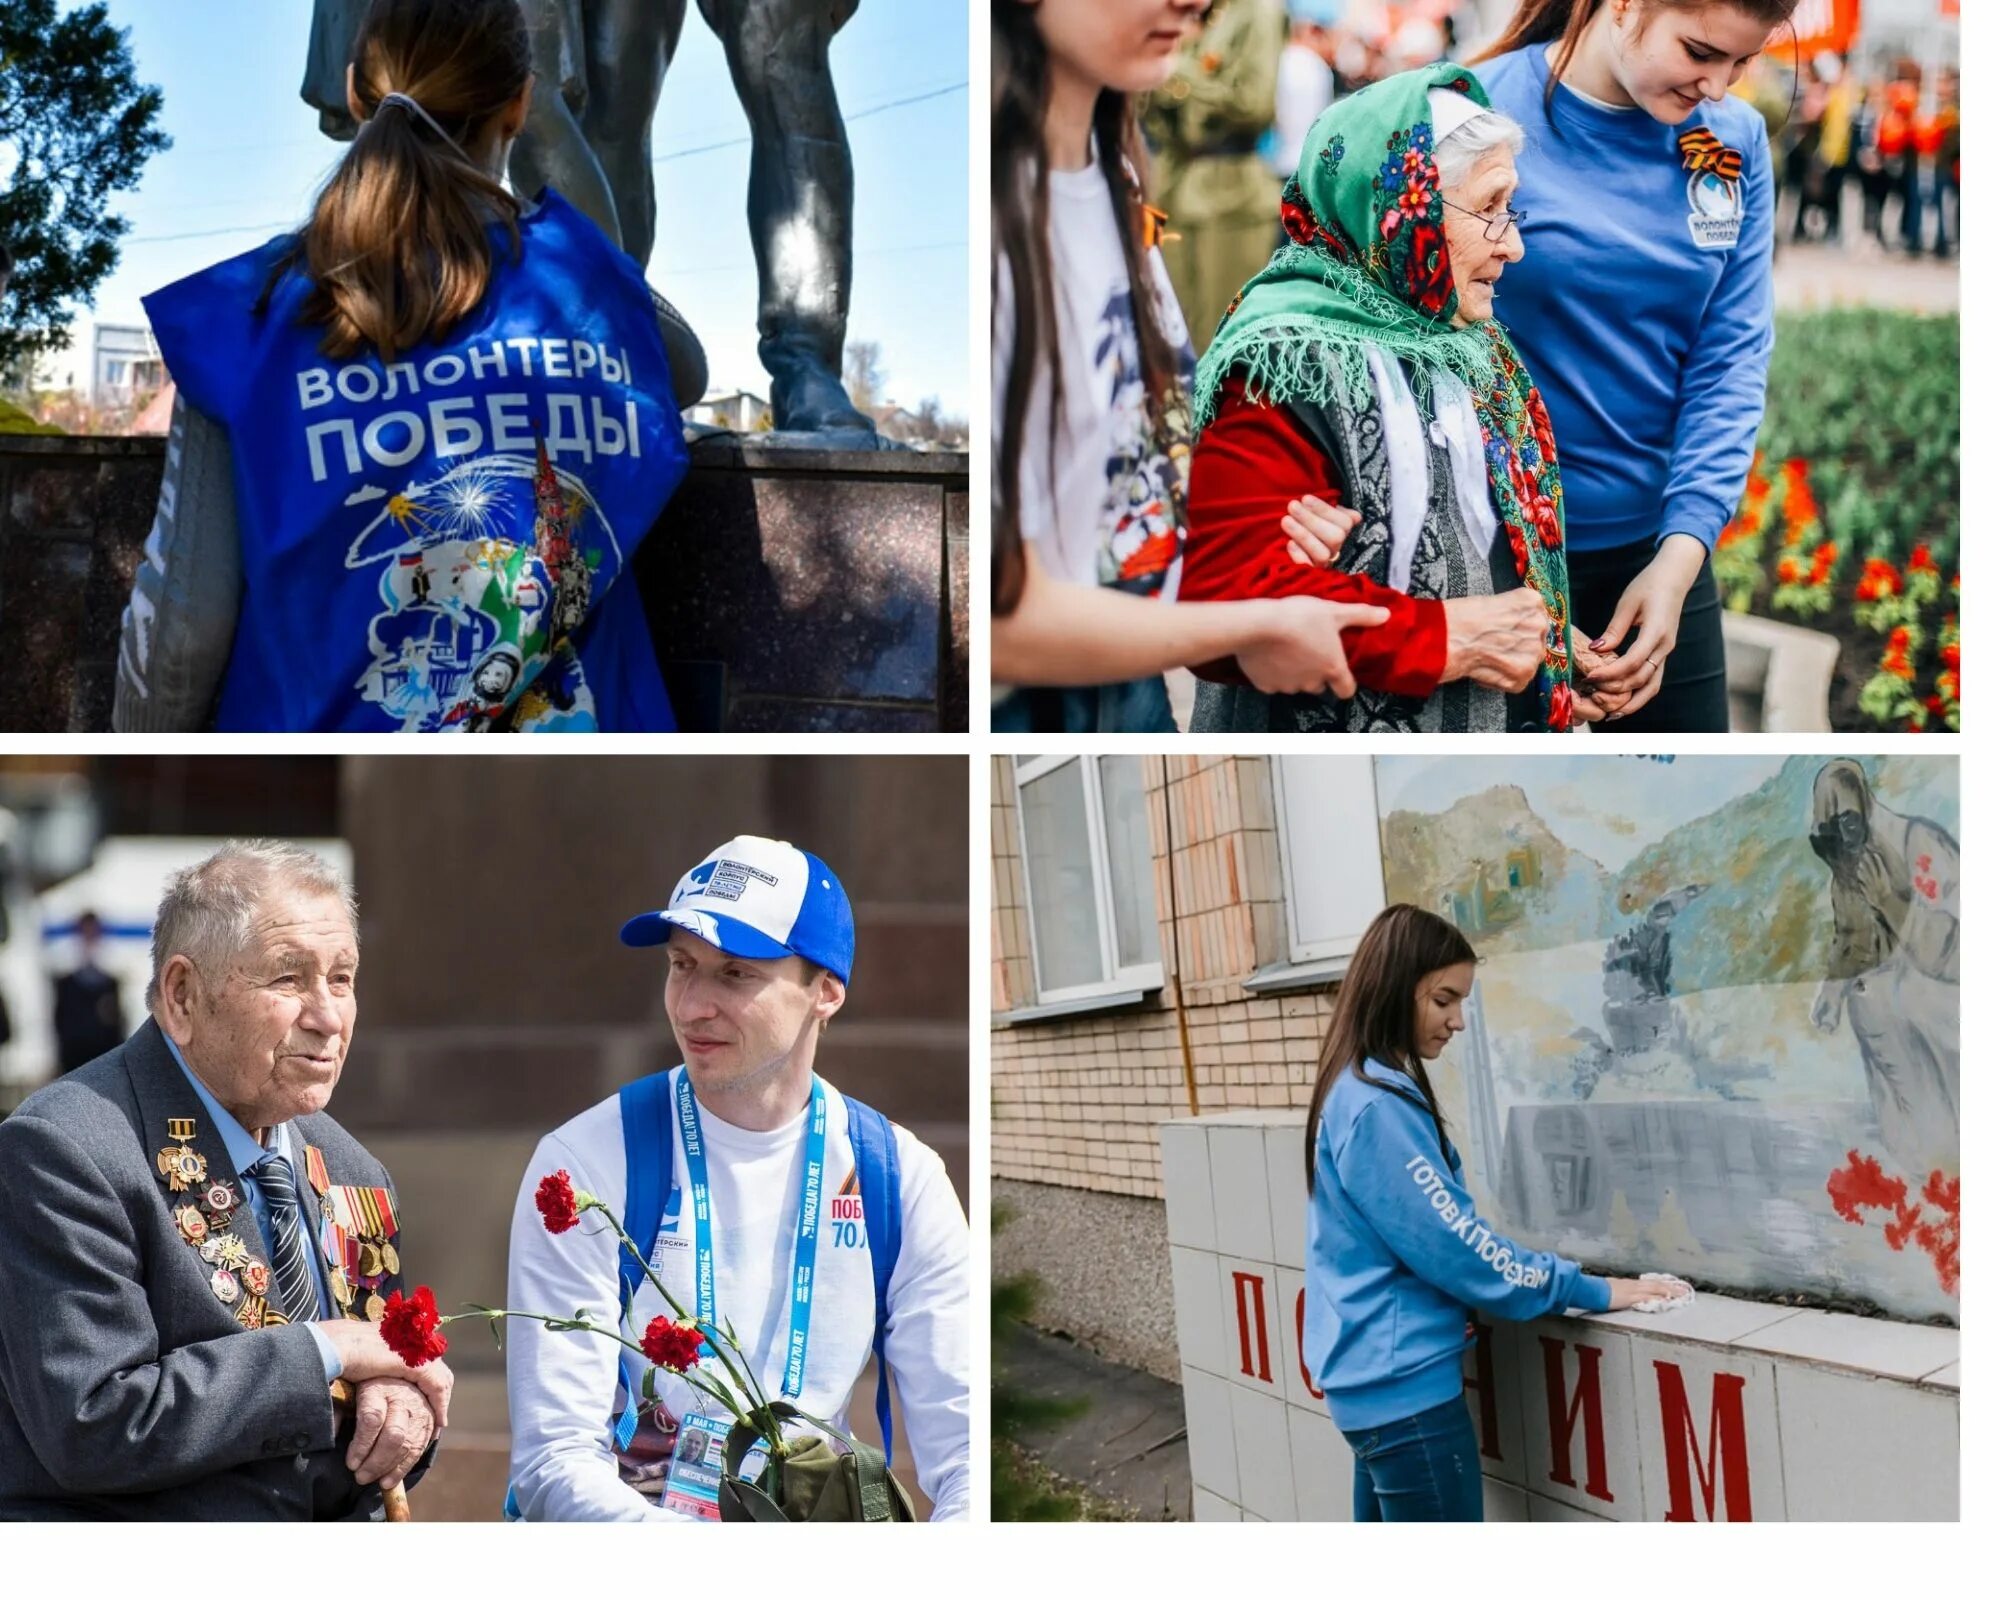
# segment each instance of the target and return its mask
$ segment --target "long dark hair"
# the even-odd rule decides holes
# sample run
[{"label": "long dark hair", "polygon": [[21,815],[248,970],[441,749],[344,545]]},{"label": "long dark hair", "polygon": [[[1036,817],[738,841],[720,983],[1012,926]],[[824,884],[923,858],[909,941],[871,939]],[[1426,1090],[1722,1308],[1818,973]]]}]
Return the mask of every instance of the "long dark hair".
[{"label": "long dark hair", "polygon": [[[1024,569],[1019,522],[1020,478],[1027,410],[1039,366],[1050,373],[1052,438],[1062,403],[1061,352],[1057,345],[1053,274],[1049,244],[1049,178],[1042,133],[1049,97],[1048,58],[1032,6],[999,0],[991,7],[992,77],[991,191],[993,214],[995,315],[1001,262],[1005,262],[1012,290],[1013,337],[1000,408],[998,448],[993,472],[992,611],[1004,617],[1018,604]],[[1154,426],[1161,427],[1178,376],[1174,353],[1165,333],[1146,264],[1145,151],[1129,96],[1106,89],[1098,95],[1091,120],[1098,154],[1117,198],[1113,212],[1129,278],[1141,366]]]},{"label": "long dark hair", "polygon": [[[1587,26],[1604,6],[1606,0],[1522,0],[1512,20],[1500,37],[1472,61],[1473,66],[1524,47],[1560,42],[1550,70],[1546,97],[1552,100],[1557,85],[1569,69]],[[1720,0],[1774,28],[1790,20],[1801,0]],[[1661,7],[1685,10],[1708,6],[1716,0],[1637,0],[1649,10]]]},{"label": "long dark hair", "polygon": [[[313,283],[301,320],[327,329],[320,350],[337,359],[373,347],[384,361],[446,332],[483,300],[495,265],[486,229],[495,213],[506,223],[516,259],[520,252],[519,203],[503,186],[460,154],[472,138],[518,97],[533,70],[529,34],[519,0],[371,0],[352,47],[354,90],[365,116],[351,148],[316,200],[311,219],[273,273],[258,310],[287,271],[302,266]],[[406,105],[381,102],[391,92],[414,99],[461,149],[455,149]]]},{"label": "long dark hair", "polygon": [[1401,1088],[1369,1075],[1364,1066],[1370,1058],[1409,1074],[1415,1081],[1438,1136],[1441,1153],[1446,1141],[1444,1118],[1417,1046],[1415,996],[1421,979],[1444,968],[1478,960],[1472,945],[1453,923],[1413,905],[1395,903],[1378,915],[1361,938],[1339,989],[1334,1014],[1321,1049],[1319,1067],[1306,1125],[1305,1158],[1308,1193],[1314,1189],[1318,1125],[1321,1111],[1337,1077],[1345,1070],[1377,1088],[1409,1098]]}]

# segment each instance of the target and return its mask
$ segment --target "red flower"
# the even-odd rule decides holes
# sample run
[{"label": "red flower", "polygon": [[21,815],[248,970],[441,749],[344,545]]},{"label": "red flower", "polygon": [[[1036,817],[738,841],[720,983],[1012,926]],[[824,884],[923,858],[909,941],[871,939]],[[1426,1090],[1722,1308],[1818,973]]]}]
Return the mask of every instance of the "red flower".
[{"label": "red flower", "polygon": [[1419,219],[1410,223],[1408,264],[1405,275],[1409,302],[1422,312],[1434,317],[1441,313],[1456,291],[1443,230],[1435,224]]},{"label": "red flower", "polygon": [[676,1372],[684,1372],[697,1364],[703,1339],[697,1327],[691,1323],[676,1323],[661,1315],[651,1321],[641,1341],[641,1348],[647,1359],[657,1366]]},{"label": "red flower", "polygon": [[1940,659],[1943,665],[1955,673],[1960,669],[1960,645],[1954,642],[1943,645],[1940,650]]},{"label": "red flower", "polygon": [[547,1230],[553,1234],[559,1234],[577,1225],[580,1220],[576,1201],[568,1172],[564,1169],[542,1179],[537,1188],[535,1202]]},{"label": "red flower", "polygon": [[1777,568],[1777,575],[1781,583],[1788,584],[1795,584],[1799,581],[1800,573],[1796,562],[1789,557],[1781,560]]},{"label": "red flower", "polygon": [[1912,573],[1936,570],[1926,544],[1920,543],[1913,548],[1908,565],[1908,570]]},{"label": "red flower", "polygon": [[1305,206],[1286,200],[1281,205],[1281,218],[1285,232],[1293,241],[1302,245],[1311,244],[1318,230],[1311,212]]},{"label": "red flower", "polygon": [[393,1292],[384,1309],[379,1326],[383,1340],[408,1366],[419,1367],[443,1356],[449,1346],[439,1330],[439,1318],[432,1290],[420,1285],[407,1300],[400,1290]]}]

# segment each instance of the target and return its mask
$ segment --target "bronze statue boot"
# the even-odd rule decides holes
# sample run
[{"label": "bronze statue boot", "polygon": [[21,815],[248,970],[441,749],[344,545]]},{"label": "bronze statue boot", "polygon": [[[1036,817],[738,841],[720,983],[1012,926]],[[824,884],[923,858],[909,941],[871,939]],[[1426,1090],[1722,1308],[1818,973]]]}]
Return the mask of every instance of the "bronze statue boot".
[{"label": "bronze statue boot", "polygon": [[[854,405],[837,375],[816,355],[786,341],[766,340],[760,343],[760,355],[772,378],[771,401],[774,433],[813,435],[811,439],[797,441],[835,449],[871,449],[884,447],[872,420]],[[766,442],[789,442],[766,438]]]}]

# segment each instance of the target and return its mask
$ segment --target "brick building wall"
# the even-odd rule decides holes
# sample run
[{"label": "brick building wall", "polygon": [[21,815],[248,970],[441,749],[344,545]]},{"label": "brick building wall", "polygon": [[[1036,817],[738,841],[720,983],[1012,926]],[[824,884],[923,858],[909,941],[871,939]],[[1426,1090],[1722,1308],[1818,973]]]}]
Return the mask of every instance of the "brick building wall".
[{"label": "brick building wall", "polygon": [[1036,1318],[1115,1357],[1178,1380],[1158,1138],[1161,1123],[1193,1115],[1174,1004],[1175,914],[1195,1093],[1202,1111],[1306,1106],[1331,1008],[1330,986],[1261,994],[1244,987],[1257,973],[1287,960],[1288,938],[1270,757],[1176,754],[1141,757],[1164,985],[1120,1009],[1021,1020],[1037,1008],[1013,764],[1008,756],[991,759],[992,903],[992,1163],[995,1202],[1013,1215],[994,1241],[995,1274],[1032,1270],[1043,1282]]}]

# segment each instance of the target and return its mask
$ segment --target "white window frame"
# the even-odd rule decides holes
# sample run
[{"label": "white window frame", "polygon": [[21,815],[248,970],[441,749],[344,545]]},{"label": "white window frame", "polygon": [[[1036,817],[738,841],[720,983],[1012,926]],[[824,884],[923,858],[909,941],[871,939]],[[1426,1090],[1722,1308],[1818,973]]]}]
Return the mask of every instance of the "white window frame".
[{"label": "white window frame", "polygon": [[[1326,964],[1336,976],[1343,973],[1367,925],[1336,936],[1310,940],[1301,936],[1299,921],[1300,890],[1294,876],[1295,858],[1291,840],[1289,813],[1293,796],[1298,794],[1303,769],[1291,766],[1297,758],[1279,754],[1271,758],[1273,805],[1277,820],[1289,953],[1294,965]],[[1372,872],[1376,892],[1369,920],[1386,905],[1386,886],[1382,860],[1379,808],[1375,799],[1375,765],[1373,757],[1354,756],[1337,759],[1366,760],[1370,801],[1369,825],[1352,849],[1357,874]]]},{"label": "white window frame", "polygon": [[[1099,755],[1014,756],[1011,762],[1015,789],[1015,823],[1022,877],[1031,967],[1038,1004],[1057,1004],[1109,995],[1161,989],[1164,985],[1163,961],[1118,967],[1116,912],[1112,897],[1099,771]],[[1073,762],[1082,762],[1085,819],[1100,933],[1101,967],[1112,975],[1096,983],[1050,988],[1045,985],[1040,964],[1033,910],[1033,887],[1025,829],[1024,786]],[[1158,920],[1156,907],[1154,913],[1157,943]]]}]

